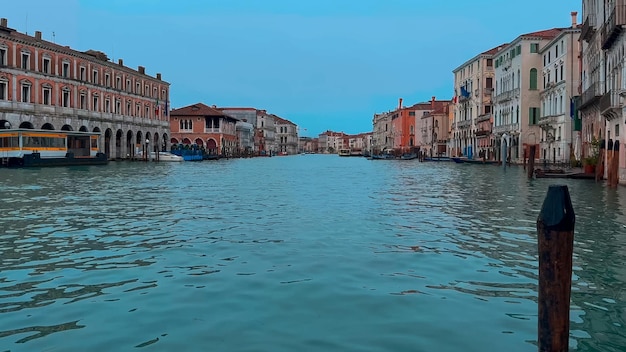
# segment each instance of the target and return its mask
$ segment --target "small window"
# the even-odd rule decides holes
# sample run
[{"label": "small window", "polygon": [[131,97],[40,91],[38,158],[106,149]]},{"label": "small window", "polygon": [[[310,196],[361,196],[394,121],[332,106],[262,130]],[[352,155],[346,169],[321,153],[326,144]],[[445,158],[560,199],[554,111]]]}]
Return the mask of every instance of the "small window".
[{"label": "small window", "polygon": [[30,93],[31,85],[26,83],[23,83],[22,86],[22,97],[21,101],[25,103],[29,103],[30,101]]},{"label": "small window", "polygon": [[50,73],[50,62],[51,62],[50,58],[44,57],[43,60],[42,72],[48,74]]},{"label": "small window", "polygon": [[70,64],[67,62],[63,62],[63,64],[62,71],[63,69],[62,76],[65,78],[69,78],[69,76]]},{"label": "small window", "polygon": [[110,107],[110,101],[109,99],[105,99],[105,111],[106,113],[110,113],[111,112]]},{"label": "small window", "polygon": [[0,47],[0,67],[2,66],[6,66],[7,64],[7,49],[4,47]]},{"label": "small window", "polygon": [[126,84],[126,89],[129,93],[131,90],[131,80],[129,79],[127,79]]},{"label": "small window", "polygon": [[86,68],[84,67],[80,67],[80,80],[85,81],[86,79]]},{"label": "small window", "polygon": [[539,44],[537,43],[531,43],[530,46],[530,53],[538,53],[539,51]]},{"label": "small window", "polygon": [[43,92],[42,90],[43,96],[43,104],[46,105],[51,105],[51,88],[49,87],[43,87]]},{"label": "small window", "polygon": [[107,73],[105,75],[105,85],[106,87],[110,87],[111,82],[110,81],[110,75],[111,74]]},{"label": "small window", "polygon": [[492,67],[493,65],[493,59],[487,59],[486,65],[489,67]]},{"label": "small window", "polygon": [[80,109],[86,109],[86,95],[85,93],[81,93],[80,96]]},{"label": "small window", "polygon": [[21,68],[26,70],[30,69],[30,54],[28,53],[22,53],[22,57]]},{"label": "small window", "polygon": [[70,93],[69,89],[64,89],[62,95],[63,96],[62,103],[63,107],[70,107]]},{"label": "small window", "polygon": [[117,76],[119,77],[116,77],[116,89],[121,90],[121,77]]},{"label": "small window", "polygon": [[93,106],[92,110],[95,111],[99,111],[99,105],[98,96],[93,96]]},{"label": "small window", "polygon": [[7,81],[3,80],[0,80],[0,100],[6,100],[8,99],[7,92],[7,85],[8,87]]},{"label": "small window", "polygon": [[99,84],[99,82],[98,71],[96,70],[93,71],[92,79],[92,83],[95,84]]}]

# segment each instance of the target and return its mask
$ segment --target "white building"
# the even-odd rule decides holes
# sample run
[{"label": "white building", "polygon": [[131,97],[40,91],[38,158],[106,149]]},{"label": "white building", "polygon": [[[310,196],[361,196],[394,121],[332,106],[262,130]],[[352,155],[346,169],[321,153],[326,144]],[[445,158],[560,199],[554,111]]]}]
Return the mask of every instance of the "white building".
[{"label": "white building", "polygon": [[541,109],[538,123],[540,127],[539,148],[539,158],[549,162],[565,162],[569,163],[571,154],[577,151],[578,156],[574,155],[576,159],[580,161],[580,143],[579,132],[574,132],[574,107],[571,99],[576,95],[579,86],[580,68],[578,57],[580,51],[579,46],[580,27],[576,21],[576,12],[572,12],[572,28],[562,30],[560,34],[540,49],[543,62],[542,73]]},{"label": "white building", "polygon": [[543,68],[542,57],[539,51],[561,33],[562,29],[555,28],[524,34],[519,36],[495,55],[494,60],[496,82],[493,102],[494,122],[493,133],[496,138],[496,160],[509,160],[515,162],[521,162],[527,145],[539,144],[541,133],[539,126],[541,100],[540,93],[539,74]]}]

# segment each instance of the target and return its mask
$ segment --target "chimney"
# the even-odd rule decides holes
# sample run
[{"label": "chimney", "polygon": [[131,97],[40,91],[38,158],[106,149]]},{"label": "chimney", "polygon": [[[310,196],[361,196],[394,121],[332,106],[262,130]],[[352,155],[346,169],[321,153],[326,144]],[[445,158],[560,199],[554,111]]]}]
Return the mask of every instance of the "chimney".
[{"label": "chimney", "polygon": [[160,80],[161,80],[161,73],[157,73],[156,76],[157,79]]},{"label": "chimney", "polygon": [[124,66],[123,61],[123,59],[118,59],[118,65],[120,66]]},{"label": "chimney", "polygon": [[437,97],[433,96],[431,98],[431,109],[434,110],[435,110],[435,102],[436,98]]},{"label": "chimney", "polygon": [[42,36],[42,35],[41,31],[35,31],[35,37],[37,40],[41,40]]},{"label": "chimney", "polygon": [[572,11],[571,14],[572,28],[576,28],[577,24],[577,11]]},{"label": "chimney", "polygon": [[0,26],[4,27],[8,27],[8,22],[7,18],[1,18],[0,21]]},{"label": "chimney", "polygon": [[138,66],[138,72],[141,74],[145,74],[145,67],[141,66]]},{"label": "chimney", "polygon": [[399,102],[398,109],[401,109],[402,108],[402,104],[403,100],[402,98],[399,98]]}]

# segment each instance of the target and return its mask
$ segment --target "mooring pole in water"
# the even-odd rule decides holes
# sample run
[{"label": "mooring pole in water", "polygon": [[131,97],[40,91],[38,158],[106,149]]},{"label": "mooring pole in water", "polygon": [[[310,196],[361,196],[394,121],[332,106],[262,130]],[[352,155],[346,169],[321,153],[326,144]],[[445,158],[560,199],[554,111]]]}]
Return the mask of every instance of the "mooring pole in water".
[{"label": "mooring pole in water", "polygon": [[568,351],[570,298],[571,290],[573,243],[574,235],[575,216],[567,186],[563,185],[550,185],[537,221],[537,226],[539,261],[538,321],[538,351],[545,352]]},{"label": "mooring pole in water", "polygon": [[534,165],[536,149],[536,144],[535,146],[534,144],[529,146],[529,155],[528,164],[529,162],[528,171],[528,179],[532,179],[534,175]]}]

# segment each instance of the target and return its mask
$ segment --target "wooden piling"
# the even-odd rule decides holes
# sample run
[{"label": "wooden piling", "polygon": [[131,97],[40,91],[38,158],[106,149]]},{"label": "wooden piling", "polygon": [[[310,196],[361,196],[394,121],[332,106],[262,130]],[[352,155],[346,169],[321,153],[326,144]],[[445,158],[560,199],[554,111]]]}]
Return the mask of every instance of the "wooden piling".
[{"label": "wooden piling", "polygon": [[609,138],[607,145],[606,152],[607,158],[606,156],[607,163],[606,161],[607,171],[606,177],[607,179],[607,185],[609,185],[610,186],[612,182],[611,178],[612,174],[611,172],[613,163],[613,140]]},{"label": "wooden piling", "polygon": [[534,174],[534,166],[535,158],[534,158],[536,151],[536,144],[535,146],[534,144],[529,146],[529,155],[528,164],[529,162],[528,171],[528,177],[529,179],[533,178]]},{"label": "wooden piling", "polygon": [[613,147],[613,153],[612,160],[611,169],[609,172],[611,176],[610,181],[610,186],[616,188],[619,183],[619,152],[620,146],[619,141],[615,140]]},{"label": "wooden piling", "polygon": [[575,216],[567,186],[563,185],[551,185],[544,200],[537,222],[539,261],[538,321],[538,346],[540,352],[568,351],[570,298],[571,290],[573,243],[574,235]]},{"label": "wooden piling", "polygon": [[604,168],[605,146],[605,141],[604,139],[600,141],[600,142],[598,158],[595,171],[595,178],[596,182],[597,182],[603,179],[604,175]]}]

